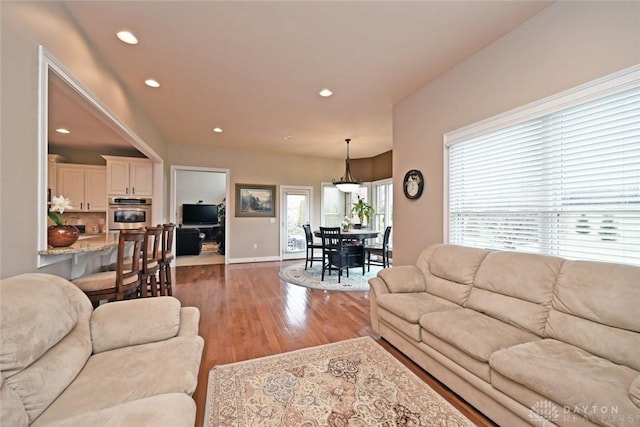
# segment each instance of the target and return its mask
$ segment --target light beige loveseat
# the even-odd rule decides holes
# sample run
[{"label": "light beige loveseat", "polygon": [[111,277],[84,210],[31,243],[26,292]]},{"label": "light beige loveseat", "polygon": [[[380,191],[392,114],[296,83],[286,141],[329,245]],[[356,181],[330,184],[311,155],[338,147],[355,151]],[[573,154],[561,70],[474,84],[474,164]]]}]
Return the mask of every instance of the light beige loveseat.
[{"label": "light beige loveseat", "polygon": [[424,249],[415,266],[400,266],[382,270],[370,282],[371,321],[375,331],[475,407],[500,425],[594,425],[640,426],[640,268],[606,263],[571,261],[556,257],[510,252],[496,252],[451,245],[435,245]]},{"label": "light beige loveseat", "polygon": [[195,389],[204,341],[198,334],[199,310],[194,307],[181,307],[180,302],[172,297],[145,298],[104,304],[94,311],[87,296],[70,282],[57,276],[33,273],[16,276],[0,281],[0,366],[1,370],[0,405],[0,426],[23,426],[194,426],[196,405],[191,396]]}]

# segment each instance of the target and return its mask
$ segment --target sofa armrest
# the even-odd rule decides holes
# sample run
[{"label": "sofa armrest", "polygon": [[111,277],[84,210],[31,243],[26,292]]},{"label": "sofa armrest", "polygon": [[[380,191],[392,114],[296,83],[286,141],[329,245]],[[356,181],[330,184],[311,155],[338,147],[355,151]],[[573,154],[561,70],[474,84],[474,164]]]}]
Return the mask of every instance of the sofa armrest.
[{"label": "sofa armrest", "polygon": [[418,267],[409,265],[407,266],[400,266],[384,269],[378,272],[378,276],[385,284],[390,293],[403,293],[426,292],[426,281],[423,273]]},{"label": "sofa armrest", "polygon": [[118,348],[165,340],[174,337],[178,334],[181,323],[181,304],[175,297],[153,297],[107,303],[96,308],[91,317],[91,333],[93,349],[93,353],[97,353]]},{"label": "sofa armrest", "polygon": [[180,325],[179,330],[177,336],[191,336],[198,335],[199,330],[200,310],[196,307],[182,307],[180,311]]}]

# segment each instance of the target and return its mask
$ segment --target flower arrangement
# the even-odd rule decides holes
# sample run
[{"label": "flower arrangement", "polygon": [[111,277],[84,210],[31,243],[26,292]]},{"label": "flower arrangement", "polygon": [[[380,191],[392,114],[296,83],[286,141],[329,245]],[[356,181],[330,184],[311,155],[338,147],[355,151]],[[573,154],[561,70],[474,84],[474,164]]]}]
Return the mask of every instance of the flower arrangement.
[{"label": "flower arrangement", "polygon": [[349,216],[345,216],[343,220],[341,225],[343,230],[348,230],[351,225],[351,219]]},{"label": "flower arrangement", "polygon": [[66,224],[66,221],[63,221],[62,215],[65,209],[73,209],[72,205],[70,200],[62,195],[52,198],[50,210],[48,214],[49,218],[57,225],[62,226]]}]

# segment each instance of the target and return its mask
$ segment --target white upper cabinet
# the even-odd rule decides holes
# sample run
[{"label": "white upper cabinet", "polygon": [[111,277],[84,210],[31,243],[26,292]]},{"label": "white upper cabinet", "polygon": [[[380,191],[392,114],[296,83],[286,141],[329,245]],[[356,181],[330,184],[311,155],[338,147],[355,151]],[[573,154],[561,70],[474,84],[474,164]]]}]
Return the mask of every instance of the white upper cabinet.
[{"label": "white upper cabinet", "polygon": [[153,190],[152,182],[153,170],[152,162],[144,160],[146,161],[134,161],[130,162],[129,173],[129,177],[132,195],[137,196],[152,196]]},{"label": "white upper cabinet", "polygon": [[75,164],[59,164],[56,165],[57,180],[56,178],[56,195],[62,195],[70,200],[73,207],[70,211],[87,211],[102,212],[106,211],[107,205],[106,180],[106,168],[103,166],[81,165]]},{"label": "white upper cabinet", "polygon": [[106,171],[106,167],[95,167],[97,168],[90,167],[85,170],[84,183],[85,181],[85,196],[86,210],[91,211],[107,211]]},{"label": "white upper cabinet", "polygon": [[109,196],[144,196],[151,197],[153,192],[153,163],[147,159],[121,157],[107,156],[103,156],[107,162],[107,192]]}]

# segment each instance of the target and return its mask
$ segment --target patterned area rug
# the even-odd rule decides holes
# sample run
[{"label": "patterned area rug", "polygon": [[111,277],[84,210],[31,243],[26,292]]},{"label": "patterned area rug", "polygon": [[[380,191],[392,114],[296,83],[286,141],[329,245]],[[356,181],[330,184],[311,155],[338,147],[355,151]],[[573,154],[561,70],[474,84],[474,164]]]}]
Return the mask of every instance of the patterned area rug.
[{"label": "patterned area rug", "polygon": [[474,426],[470,421],[370,337],[363,337],[340,342],[232,364],[216,366],[210,371],[205,412],[205,425],[209,427],[224,426],[306,426]]},{"label": "patterned area rug", "polygon": [[321,281],[321,274],[322,270],[319,262],[314,262],[314,266],[304,270],[304,262],[301,264],[295,264],[284,267],[280,270],[279,275],[283,281],[294,284],[314,289],[329,290],[352,291],[369,291],[368,279],[376,276],[381,267],[371,265],[371,271],[367,273],[365,267],[365,275],[362,274],[362,268],[351,268],[347,278],[344,271],[339,285],[337,272],[333,270],[330,276],[325,271],[325,280]]}]

